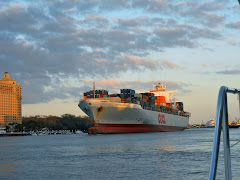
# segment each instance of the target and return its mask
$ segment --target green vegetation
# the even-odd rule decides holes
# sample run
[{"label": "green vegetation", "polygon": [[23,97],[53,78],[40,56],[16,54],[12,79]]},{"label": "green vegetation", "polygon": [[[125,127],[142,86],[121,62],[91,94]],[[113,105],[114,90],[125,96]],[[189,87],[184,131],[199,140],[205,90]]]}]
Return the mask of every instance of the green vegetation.
[{"label": "green vegetation", "polygon": [[23,117],[22,120],[22,124],[16,124],[14,128],[16,132],[17,131],[24,131],[22,130],[29,131],[35,131],[40,130],[44,128],[48,128],[50,130],[70,130],[74,131],[76,130],[87,131],[90,127],[94,126],[94,124],[93,120],[86,116],[85,117],[77,116],[69,114],[65,114],[60,117],[56,116],[37,116]]}]

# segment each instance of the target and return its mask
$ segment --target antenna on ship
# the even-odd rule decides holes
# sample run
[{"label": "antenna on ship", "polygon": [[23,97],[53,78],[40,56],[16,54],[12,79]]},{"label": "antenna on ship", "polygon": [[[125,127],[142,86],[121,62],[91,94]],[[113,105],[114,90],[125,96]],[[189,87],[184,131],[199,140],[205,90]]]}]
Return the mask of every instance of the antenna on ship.
[{"label": "antenna on ship", "polygon": [[93,95],[95,99],[95,82],[93,82]]},{"label": "antenna on ship", "polygon": [[153,89],[154,91],[154,87],[156,86],[153,81]]}]

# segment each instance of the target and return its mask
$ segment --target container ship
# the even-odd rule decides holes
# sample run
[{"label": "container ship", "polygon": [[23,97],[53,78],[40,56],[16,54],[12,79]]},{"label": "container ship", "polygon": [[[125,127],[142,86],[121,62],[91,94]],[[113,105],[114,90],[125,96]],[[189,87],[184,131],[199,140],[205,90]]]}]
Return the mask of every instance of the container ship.
[{"label": "container ship", "polygon": [[108,94],[108,91],[104,90],[95,90],[95,85],[93,90],[84,93],[84,98],[80,100],[78,105],[80,109],[92,119],[94,120],[95,125],[89,129],[88,134],[101,134],[124,133],[136,133],[151,132],[174,131],[180,131],[187,128],[189,121],[190,113],[184,111],[182,102],[176,102],[173,96],[179,91],[170,91],[160,83],[157,83],[157,85],[153,85],[153,89],[143,93],[135,93],[135,90],[131,89],[121,89],[119,94]]}]

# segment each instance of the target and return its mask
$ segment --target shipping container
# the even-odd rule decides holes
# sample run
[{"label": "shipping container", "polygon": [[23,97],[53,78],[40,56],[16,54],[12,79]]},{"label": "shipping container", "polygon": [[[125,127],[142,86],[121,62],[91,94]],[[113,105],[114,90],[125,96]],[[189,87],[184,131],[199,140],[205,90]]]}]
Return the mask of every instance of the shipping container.
[{"label": "shipping container", "polygon": [[150,96],[154,96],[154,93],[147,93],[149,97]]},{"label": "shipping container", "polygon": [[122,94],[123,93],[131,94],[135,94],[135,90],[131,89],[120,89],[120,93]]},{"label": "shipping container", "polygon": [[164,100],[165,102],[165,96],[156,96],[156,98],[154,99],[160,100]]},{"label": "shipping container", "polygon": [[120,97],[120,94],[110,94],[109,97]]},{"label": "shipping container", "polygon": [[136,93],[135,92],[134,97],[142,98],[142,94],[140,93]]},{"label": "shipping container", "polygon": [[[108,95],[108,91],[104,90],[95,90],[95,98],[101,97],[96,95],[101,94]],[[94,91],[92,90],[85,92],[84,95],[85,96],[88,98],[93,98],[94,96]]]},{"label": "shipping container", "polygon": [[166,107],[168,108],[173,105],[170,103],[166,103]]}]

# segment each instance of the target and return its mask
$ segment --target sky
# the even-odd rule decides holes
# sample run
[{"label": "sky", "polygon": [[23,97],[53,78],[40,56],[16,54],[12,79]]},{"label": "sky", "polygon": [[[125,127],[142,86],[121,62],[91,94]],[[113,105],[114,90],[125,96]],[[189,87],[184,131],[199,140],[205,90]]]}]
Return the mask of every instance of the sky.
[{"label": "sky", "polygon": [[[22,116],[41,115],[60,115],[65,114],[84,115],[78,107],[78,101],[82,98],[84,92],[92,89],[92,83],[96,81],[96,89],[105,89],[112,93],[119,93],[121,88],[131,88],[140,93],[151,89],[153,83],[161,82],[170,90],[179,90],[175,100],[184,102],[184,110],[191,113],[190,123],[204,123],[216,116],[216,107],[219,88],[225,86],[236,88],[240,88],[240,35],[240,7],[237,0],[215,0],[211,1],[197,0],[182,1],[178,0],[138,0],[134,1],[116,0],[90,0],[86,1],[80,0],[49,0],[33,1],[9,0],[0,2],[0,79],[4,72],[9,72],[11,78],[16,80],[18,84],[22,84]],[[237,95],[229,95],[229,113],[230,121],[239,116]]]}]

